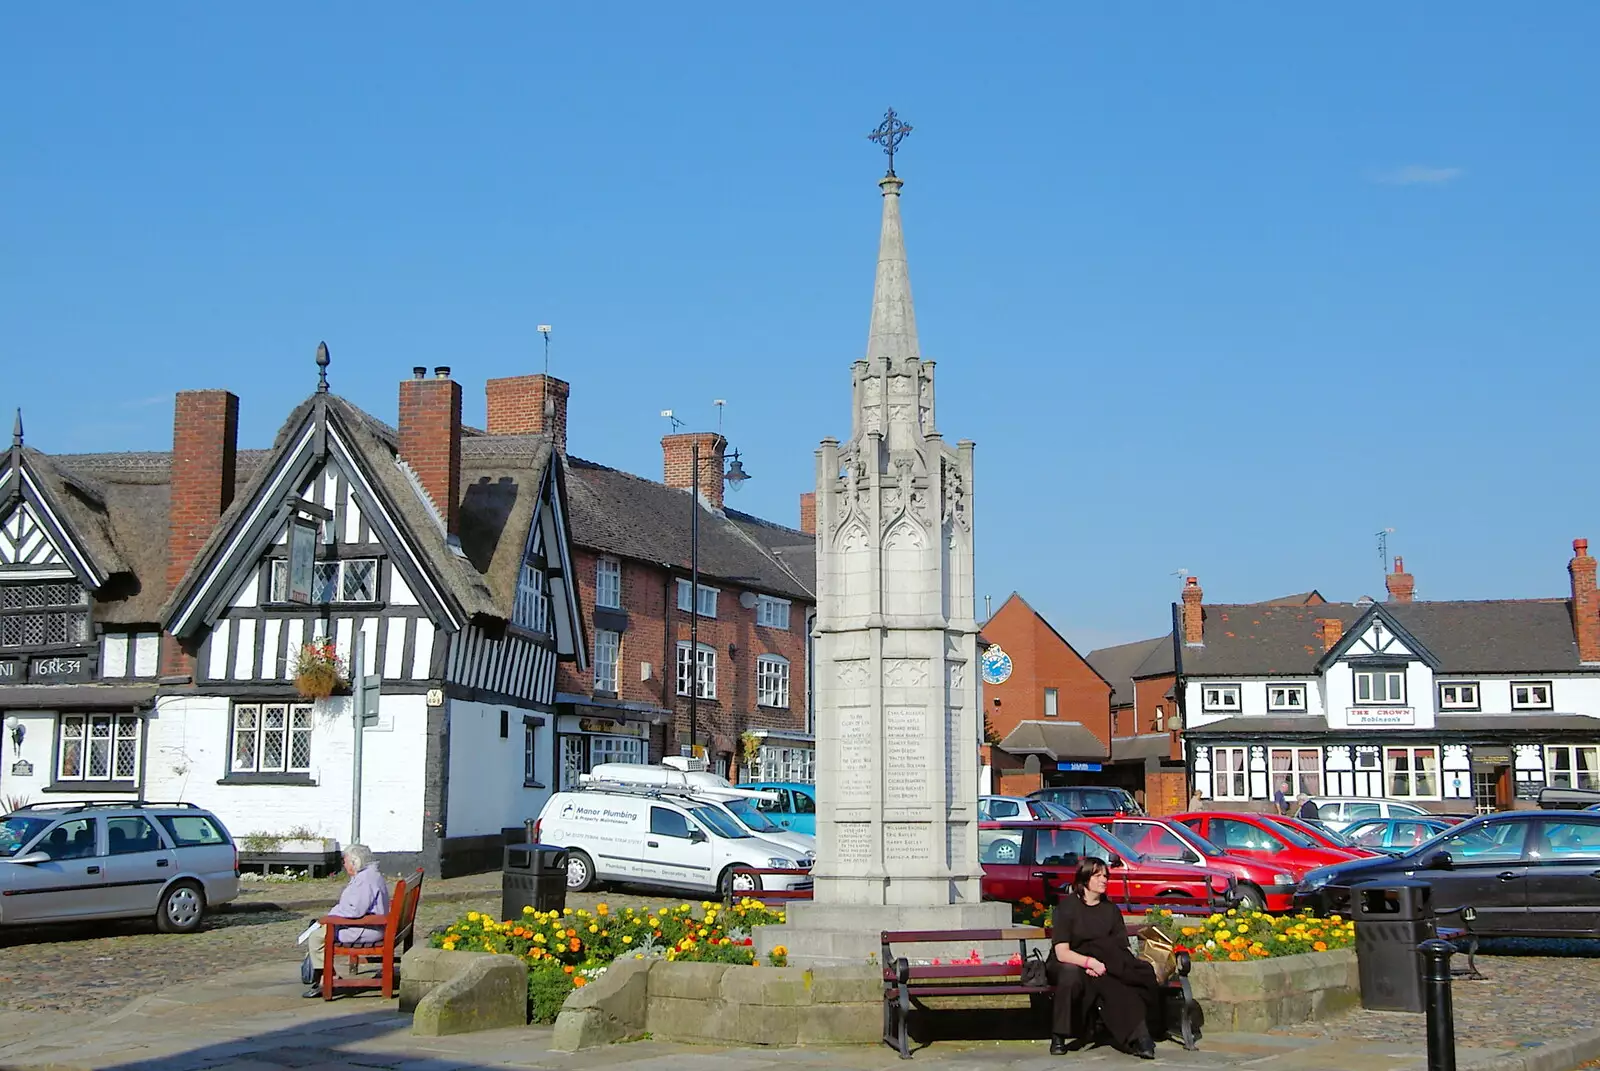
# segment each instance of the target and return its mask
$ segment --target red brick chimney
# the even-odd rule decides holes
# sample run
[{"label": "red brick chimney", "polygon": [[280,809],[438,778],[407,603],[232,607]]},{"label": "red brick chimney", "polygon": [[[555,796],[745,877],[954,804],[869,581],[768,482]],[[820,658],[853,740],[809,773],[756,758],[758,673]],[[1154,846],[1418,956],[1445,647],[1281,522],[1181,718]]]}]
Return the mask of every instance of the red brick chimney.
[{"label": "red brick chimney", "polygon": [[487,410],[487,431],[491,435],[545,434],[550,436],[557,450],[565,454],[567,447],[567,415],[570,384],[563,380],[543,374],[491,379],[486,382]]},{"label": "red brick chimney", "polygon": [[816,497],[815,492],[805,492],[800,495],[800,530],[812,536],[816,536]]},{"label": "red brick chimney", "polygon": [[433,378],[427,378],[425,367],[413,368],[413,378],[401,381],[399,396],[400,455],[411,469],[445,523],[447,536],[457,536],[461,482],[462,397],[460,385],[451,379],[449,367],[436,367]]},{"label": "red brick chimney", "polygon": [[1191,646],[1203,646],[1203,614],[1202,603],[1203,593],[1196,576],[1188,576],[1182,592],[1182,621],[1185,644]]},{"label": "red brick chimney", "polygon": [[1572,610],[1575,636],[1581,663],[1600,663],[1600,602],[1596,590],[1596,559],[1588,554],[1588,540],[1581,538],[1573,541],[1574,556],[1569,565],[1572,593]]},{"label": "red brick chimney", "polygon": [[1397,603],[1409,603],[1413,601],[1415,583],[1413,575],[1405,572],[1402,557],[1397,556],[1394,561],[1394,571],[1386,577],[1386,585],[1388,593],[1388,600]]},{"label": "red brick chimney", "polygon": [[[178,391],[175,399],[173,445],[170,474],[170,503],[166,581],[169,593],[178,586],[233,499],[235,489],[239,398],[225,390]],[[165,676],[193,675],[193,657],[182,649],[174,637],[163,634],[161,673]]]},{"label": "red brick chimney", "polygon": [[685,489],[691,488],[693,475],[692,450],[695,443],[699,443],[700,481],[700,493],[703,500],[714,509],[722,510],[724,501],[723,491],[724,457],[727,441],[716,432],[670,434],[662,438],[664,462],[664,483],[670,487]]},{"label": "red brick chimney", "polygon": [[1342,638],[1344,627],[1344,623],[1339,618],[1316,618],[1322,650],[1326,652],[1338,644]]}]

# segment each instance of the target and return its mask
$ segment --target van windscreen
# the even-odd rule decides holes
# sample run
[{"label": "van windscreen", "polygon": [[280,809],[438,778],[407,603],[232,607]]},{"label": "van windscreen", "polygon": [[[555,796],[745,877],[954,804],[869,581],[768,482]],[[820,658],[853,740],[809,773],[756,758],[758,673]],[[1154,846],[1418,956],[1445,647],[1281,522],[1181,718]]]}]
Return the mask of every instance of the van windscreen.
[{"label": "van windscreen", "polygon": [[717,836],[728,839],[745,839],[751,835],[737,825],[732,819],[718,808],[702,805],[690,808],[690,812],[699,823]]}]

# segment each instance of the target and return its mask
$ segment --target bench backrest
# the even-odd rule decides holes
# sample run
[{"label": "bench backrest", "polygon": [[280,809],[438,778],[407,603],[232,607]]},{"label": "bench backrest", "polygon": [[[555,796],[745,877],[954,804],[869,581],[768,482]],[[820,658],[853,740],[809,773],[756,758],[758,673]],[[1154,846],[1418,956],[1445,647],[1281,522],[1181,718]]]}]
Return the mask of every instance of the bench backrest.
[{"label": "bench backrest", "polygon": [[396,948],[403,943],[409,944],[419,902],[424,873],[419,867],[410,877],[397,880],[391,903],[386,938]]}]

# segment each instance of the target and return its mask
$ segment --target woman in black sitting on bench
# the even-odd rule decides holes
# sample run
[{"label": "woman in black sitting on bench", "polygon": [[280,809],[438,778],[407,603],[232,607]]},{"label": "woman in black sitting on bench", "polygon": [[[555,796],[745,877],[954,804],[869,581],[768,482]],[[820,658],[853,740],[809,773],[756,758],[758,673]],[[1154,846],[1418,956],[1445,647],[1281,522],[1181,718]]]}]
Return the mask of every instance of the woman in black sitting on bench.
[{"label": "woman in black sitting on bench", "polygon": [[1078,1036],[1090,1020],[1090,1014],[1098,1002],[1101,1020],[1118,1050],[1147,1059],[1154,1059],[1154,1043],[1149,1026],[1150,1017],[1159,1006],[1160,987],[1151,964],[1135,957],[1129,948],[1125,924],[1119,910],[1106,897],[1108,866],[1101,858],[1086,856],[1079,862],[1070,891],[1062,895],[1054,911],[1051,939],[1053,952],[1047,961],[1047,973],[1055,987],[1050,1052],[1056,1056],[1068,1052],[1067,1036]]}]

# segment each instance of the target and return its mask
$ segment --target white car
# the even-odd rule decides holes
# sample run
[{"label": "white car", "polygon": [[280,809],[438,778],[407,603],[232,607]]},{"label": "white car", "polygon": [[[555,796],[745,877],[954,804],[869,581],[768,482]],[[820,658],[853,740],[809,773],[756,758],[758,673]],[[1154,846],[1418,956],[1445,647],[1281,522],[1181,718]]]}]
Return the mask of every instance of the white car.
[{"label": "white car", "polygon": [[809,875],[765,875],[734,874],[736,868],[800,869],[802,861],[795,849],[751,834],[716,803],[702,801],[668,787],[627,786],[589,787],[553,794],[533,828],[535,841],[568,849],[567,889],[580,892],[601,881],[668,887],[714,895],[765,890],[798,890],[812,887]]},{"label": "white car", "polygon": [[802,867],[808,868],[814,863],[816,839],[814,835],[787,830],[775,822],[759,809],[755,801],[748,798],[721,799],[712,794],[700,797],[716,803],[731,814],[732,818],[753,835],[781,845],[793,851]]},{"label": "white car", "polygon": [[[1355,821],[1371,818],[1407,818],[1428,816],[1431,812],[1413,804],[1391,800],[1360,797],[1311,797],[1290,810],[1292,815],[1316,819],[1336,831],[1341,831]],[[1302,813],[1308,804],[1316,806],[1316,814]]]}]

